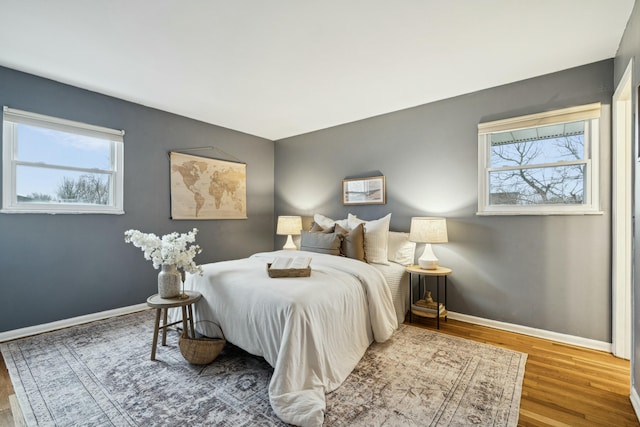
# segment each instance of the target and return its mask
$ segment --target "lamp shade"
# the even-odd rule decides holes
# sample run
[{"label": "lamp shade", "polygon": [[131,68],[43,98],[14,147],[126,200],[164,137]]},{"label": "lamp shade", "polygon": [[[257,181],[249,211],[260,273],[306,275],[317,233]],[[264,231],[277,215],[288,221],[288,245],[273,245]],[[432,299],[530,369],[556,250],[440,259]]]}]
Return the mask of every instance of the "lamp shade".
[{"label": "lamp shade", "polygon": [[279,216],[278,218],[276,234],[279,235],[300,235],[302,228],[302,223],[301,216]]},{"label": "lamp shade", "polygon": [[423,243],[444,243],[448,242],[448,238],[446,222],[446,218],[428,217],[412,217],[411,222],[409,240],[414,242]]}]

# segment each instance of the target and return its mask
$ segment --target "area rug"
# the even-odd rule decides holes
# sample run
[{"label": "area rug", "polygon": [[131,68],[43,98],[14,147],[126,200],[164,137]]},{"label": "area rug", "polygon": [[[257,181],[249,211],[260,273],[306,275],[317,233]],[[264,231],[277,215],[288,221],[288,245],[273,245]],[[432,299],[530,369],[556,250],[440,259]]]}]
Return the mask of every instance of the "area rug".
[{"label": "area rug", "polygon": [[[159,347],[156,361],[149,360],[155,312],[148,310],[10,342],[0,345],[27,426],[68,426],[72,425],[113,426],[286,426],[271,410],[267,390],[273,370],[262,358],[253,356],[229,344],[214,362],[206,366],[191,365],[183,359],[178,346],[178,332],[169,330],[166,347]],[[474,342],[403,324],[388,342],[371,346],[356,368],[341,387],[327,395],[326,426],[517,426],[526,354]]]}]

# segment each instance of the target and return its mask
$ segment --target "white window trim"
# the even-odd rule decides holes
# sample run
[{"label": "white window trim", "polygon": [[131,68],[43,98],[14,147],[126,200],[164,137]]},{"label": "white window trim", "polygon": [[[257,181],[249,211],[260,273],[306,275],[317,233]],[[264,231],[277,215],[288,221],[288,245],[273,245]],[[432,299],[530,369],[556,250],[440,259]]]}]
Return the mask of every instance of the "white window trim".
[{"label": "white window trim", "polygon": [[[124,170],[124,146],[123,141],[124,131],[107,128],[28,112],[10,108],[5,106],[3,110],[3,141],[2,206],[0,213],[37,213],[60,214],[124,214],[123,206]],[[104,139],[114,142],[112,150],[112,171],[81,169],[90,172],[109,172],[114,177],[111,195],[112,199],[111,206],[75,204],[58,204],[18,203],[16,191],[16,169],[18,165],[26,163],[17,160],[14,155],[16,151],[14,133],[14,126],[4,126],[5,120],[15,123],[26,124],[72,133]],[[64,167],[63,169],[73,170],[73,167]],[[52,167],[56,166],[43,164],[43,166]]]},{"label": "white window trim", "polygon": [[[600,102],[587,105],[522,116],[478,124],[478,215],[603,215],[600,207],[599,186],[600,128],[599,123],[601,107]],[[589,134],[586,140],[589,145],[585,147],[585,152],[589,153],[588,158],[578,162],[586,165],[586,179],[585,204],[575,205],[489,205],[489,172],[494,169],[489,168],[490,162],[490,133],[530,128],[581,120],[586,120],[589,124],[586,130]],[[546,165],[535,165],[539,167]]]}]

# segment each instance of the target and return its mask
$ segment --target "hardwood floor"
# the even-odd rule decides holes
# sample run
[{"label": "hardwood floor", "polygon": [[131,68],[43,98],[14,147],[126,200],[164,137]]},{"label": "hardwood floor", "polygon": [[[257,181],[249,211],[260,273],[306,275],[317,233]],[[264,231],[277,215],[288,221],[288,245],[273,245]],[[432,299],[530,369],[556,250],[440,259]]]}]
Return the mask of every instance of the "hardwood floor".
[{"label": "hardwood floor", "polygon": [[9,400],[9,396],[14,393],[6,366],[3,358],[0,354],[0,426],[5,427],[5,426],[9,427],[14,425],[12,413]]},{"label": "hardwood floor", "polygon": [[[472,340],[507,348],[528,354],[523,385],[519,421],[520,426],[640,426],[630,401],[630,362],[607,353],[573,346],[453,320],[440,323],[440,332]],[[413,325],[435,330],[435,319],[418,319],[414,318]]]},{"label": "hardwood floor", "polygon": [[[581,348],[453,320],[441,323],[440,332],[523,352],[528,354],[523,385],[519,422],[519,426],[640,426],[630,403],[629,362],[615,357],[608,353]],[[14,426],[9,403],[9,396],[14,392],[3,360],[0,356],[0,426]],[[417,319],[412,325],[435,330],[435,319]]]}]

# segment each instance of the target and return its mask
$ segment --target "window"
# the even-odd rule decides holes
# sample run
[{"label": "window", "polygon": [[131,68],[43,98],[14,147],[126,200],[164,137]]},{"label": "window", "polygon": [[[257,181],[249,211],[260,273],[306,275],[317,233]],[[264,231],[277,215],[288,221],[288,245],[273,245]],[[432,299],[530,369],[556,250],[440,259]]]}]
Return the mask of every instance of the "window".
[{"label": "window", "polygon": [[599,213],[599,129],[600,103],[478,124],[479,160],[479,180],[478,215],[558,214],[578,214]]},{"label": "window", "polygon": [[2,213],[100,213],[123,214],[123,138],[124,132],[17,110],[4,107],[3,118],[3,187]]}]

